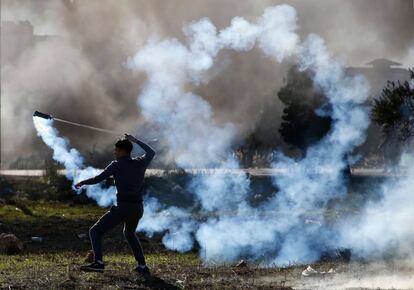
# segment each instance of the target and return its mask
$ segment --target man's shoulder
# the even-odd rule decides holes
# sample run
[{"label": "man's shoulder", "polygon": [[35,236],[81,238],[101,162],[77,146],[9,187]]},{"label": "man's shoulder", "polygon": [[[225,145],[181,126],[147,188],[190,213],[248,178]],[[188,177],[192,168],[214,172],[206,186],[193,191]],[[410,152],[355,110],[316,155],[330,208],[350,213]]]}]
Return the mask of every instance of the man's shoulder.
[{"label": "man's shoulder", "polygon": [[112,167],[112,168],[118,165],[119,164],[117,160],[114,160],[110,162],[107,167],[108,168]]}]

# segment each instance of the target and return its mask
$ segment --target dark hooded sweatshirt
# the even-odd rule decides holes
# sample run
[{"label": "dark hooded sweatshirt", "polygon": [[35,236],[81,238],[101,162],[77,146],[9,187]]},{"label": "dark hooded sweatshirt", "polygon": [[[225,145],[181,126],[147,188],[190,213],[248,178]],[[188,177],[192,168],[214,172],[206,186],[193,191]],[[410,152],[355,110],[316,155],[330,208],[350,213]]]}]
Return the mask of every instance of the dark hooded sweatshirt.
[{"label": "dark hooded sweatshirt", "polygon": [[136,142],[145,150],[145,154],[139,157],[133,158],[129,156],[125,156],[113,161],[106,167],[102,173],[92,178],[85,180],[83,183],[87,185],[95,184],[100,182],[113,175],[115,181],[115,185],[117,189],[117,202],[128,202],[137,203],[142,202],[143,198],[142,196],[145,172],[148,166],[155,155],[155,151],[149,146],[141,141]]}]

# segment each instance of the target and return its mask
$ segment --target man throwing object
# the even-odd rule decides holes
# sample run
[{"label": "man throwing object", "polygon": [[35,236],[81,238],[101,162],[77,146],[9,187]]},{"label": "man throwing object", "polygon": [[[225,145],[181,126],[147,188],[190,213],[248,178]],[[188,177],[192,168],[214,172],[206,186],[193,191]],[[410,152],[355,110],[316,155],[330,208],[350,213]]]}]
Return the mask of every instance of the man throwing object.
[{"label": "man throwing object", "polygon": [[[94,262],[90,264],[81,266],[81,270],[88,271],[103,272],[105,267],[102,256],[102,241],[103,235],[118,224],[123,223],[124,225],[123,233],[133,252],[135,258],[137,262],[137,266],[134,270],[141,274],[149,274],[149,270],[146,264],[142,248],[135,232],[139,221],[143,215],[143,202],[142,195],[145,171],[148,166],[155,155],[155,151],[148,145],[129,134],[125,134],[125,138],[119,140],[115,143],[114,154],[115,160],[108,165],[103,172],[92,178],[79,182],[74,187],[78,189],[85,185],[90,185],[98,183],[113,175],[117,192],[117,205],[113,207],[106,213],[91,227],[89,232],[94,255]],[[133,143],[138,144],[146,153],[139,157],[131,158],[131,152],[133,148]]]}]

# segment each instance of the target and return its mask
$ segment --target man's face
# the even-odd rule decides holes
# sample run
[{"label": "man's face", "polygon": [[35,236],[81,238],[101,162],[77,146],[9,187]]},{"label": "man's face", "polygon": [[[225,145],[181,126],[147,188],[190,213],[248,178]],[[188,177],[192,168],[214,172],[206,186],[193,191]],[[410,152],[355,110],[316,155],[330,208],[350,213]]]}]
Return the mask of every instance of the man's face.
[{"label": "man's face", "polygon": [[126,151],[115,146],[114,149],[113,153],[116,160],[117,159],[118,159],[124,156],[128,155]]}]

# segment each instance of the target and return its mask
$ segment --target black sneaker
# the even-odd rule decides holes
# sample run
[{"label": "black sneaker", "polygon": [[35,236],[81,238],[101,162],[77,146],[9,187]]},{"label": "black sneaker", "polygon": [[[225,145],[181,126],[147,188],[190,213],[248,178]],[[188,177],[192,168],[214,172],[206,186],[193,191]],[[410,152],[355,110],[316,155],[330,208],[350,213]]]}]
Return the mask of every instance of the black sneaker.
[{"label": "black sneaker", "polygon": [[104,272],[104,267],[105,269],[104,263],[96,262],[96,261],[90,264],[80,266],[80,270],[90,272]]},{"label": "black sneaker", "polygon": [[138,273],[139,274],[147,276],[150,275],[150,271],[148,267],[147,266],[143,267],[137,266],[138,267],[134,268],[134,271]]}]

